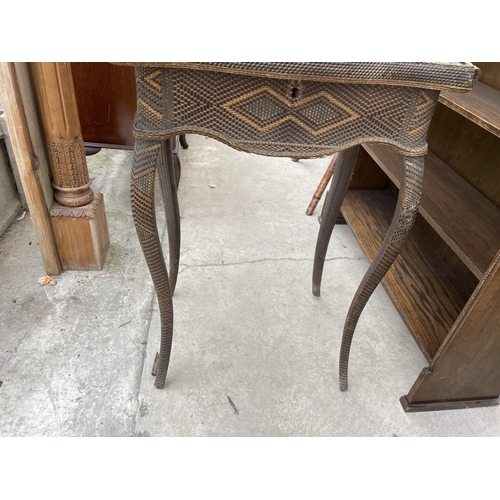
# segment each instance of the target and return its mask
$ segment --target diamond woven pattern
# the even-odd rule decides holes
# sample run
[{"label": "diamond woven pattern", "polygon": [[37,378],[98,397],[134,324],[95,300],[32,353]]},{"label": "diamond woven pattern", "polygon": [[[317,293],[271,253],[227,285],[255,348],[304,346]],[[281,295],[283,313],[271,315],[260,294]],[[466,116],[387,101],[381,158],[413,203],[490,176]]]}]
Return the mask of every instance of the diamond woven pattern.
[{"label": "diamond woven pattern", "polygon": [[343,84],[237,75],[222,72],[150,67],[140,67],[136,69],[138,97],[138,110],[134,127],[135,136],[142,139],[162,139],[179,133],[198,133],[216,138],[237,149],[268,156],[289,156],[314,157],[323,156],[357,143],[366,142],[381,142],[391,144],[409,154],[420,154],[426,146],[425,135],[440,91],[428,89],[381,85]]}]

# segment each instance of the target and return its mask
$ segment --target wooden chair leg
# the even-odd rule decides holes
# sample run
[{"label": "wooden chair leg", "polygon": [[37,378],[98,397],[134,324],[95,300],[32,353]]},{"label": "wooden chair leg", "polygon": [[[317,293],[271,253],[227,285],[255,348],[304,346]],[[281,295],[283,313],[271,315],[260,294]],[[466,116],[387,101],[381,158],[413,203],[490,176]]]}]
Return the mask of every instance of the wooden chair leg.
[{"label": "wooden chair leg", "polygon": [[184,134],[180,134],[182,135],[179,135],[179,140],[180,144],[183,149],[188,149],[189,146],[187,142]]},{"label": "wooden chair leg", "polygon": [[310,216],[314,214],[315,209],[321,198],[333,174],[335,168],[335,164],[339,153],[335,153],[320,182],[316,190],[306,211],[306,215]]}]

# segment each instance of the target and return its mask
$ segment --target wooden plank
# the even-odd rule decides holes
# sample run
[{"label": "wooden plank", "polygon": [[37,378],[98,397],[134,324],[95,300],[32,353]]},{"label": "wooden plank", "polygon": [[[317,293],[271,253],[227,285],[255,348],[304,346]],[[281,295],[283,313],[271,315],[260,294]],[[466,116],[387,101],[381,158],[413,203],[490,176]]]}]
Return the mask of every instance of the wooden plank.
[{"label": "wooden plank", "polygon": [[429,146],[429,150],[439,158],[495,205],[500,209],[500,177],[498,173],[500,169],[500,139],[483,128],[453,110],[438,102],[429,129],[427,139]]},{"label": "wooden plank", "polygon": [[[404,246],[402,251],[384,278],[382,283],[392,301],[426,358],[431,361],[469,297],[462,289],[459,281],[444,262],[425,241],[418,228],[414,228]],[[348,191],[342,207],[342,212],[368,259],[372,261],[381,245],[392,219],[396,203],[393,197],[386,191]]]},{"label": "wooden plank", "polygon": [[500,137],[500,91],[488,86],[478,81],[471,92],[465,93],[460,93],[448,91],[444,91],[440,93],[439,100],[442,103],[498,137]]},{"label": "wooden plank", "polygon": [[387,190],[390,184],[390,181],[385,173],[378,167],[376,163],[371,157],[366,150],[362,147],[359,152],[353,175],[349,184],[349,190],[361,190],[380,189]]},{"label": "wooden plank", "polygon": [[479,76],[479,81],[485,84],[498,90],[500,90],[500,62],[474,62],[473,64],[480,68],[481,72]]},{"label": "wooden plank", "polygon": [[500,405],[500,398],[490,398],[470,400],[430,402],[418,403],[409,403],[407,396],[399,398],[405,412],[411,412],[436,411],[460,409],[465,409],[495,406]]},{"label": "wooden plank", "polygon": [[500,293],[500,252],[499,252],[460,315],[428,369],[424,369],[407,396],[408,404],[414,405],[444,401],[482,400],[486,403],[500,396],[500,319],[500,309],[497,304]]},{"label": "wooden plank", "polygon": [[[45,151],[45,139],[44,132],[40,124],[40,117],[37,105],[35,92],[32,84],[31,75],[29,64],[15,62],[14,67],[16,72],[20,95],[24,110],[24,114],[28,127],[28,133],[32,147],[35,152]],[[43,154],[37,154],[38,161],[37,174],[43,192],[46,205],[50,210],[54,198],[51,175],[48,159],[45,153]]]},{"label": "wooden plank", "polygon": [[18,77],[14,63],[0,63],[0,100],[5,111],[6,119],[10,137],[20,174],[22,184],[24,189],[45,269],[48,274],[57,275],[61,273],[61,266],[52,228],[48,209],[38,170],[41,156],[45,155],[44,149],[34,151],[30,135],[27,121],[18,83]]},{"label": "wooden plank", "polygon": [[[429,149],[437,156],[500,209],[500,177],[498,173],[500,166],[500,141],[498,136],[483,128],[467,117],[439,102],[430,125],[428,136]],[[498,111],[500,104],[500,63],[494,62],[492,63],[476,63],[481,69],[479,89],[485,85],[491,88],[490,92],[496,93],[497,101],[493,108]],[[461,98],[454,95],[458,99],[465,98],[465,93]]]},{"label": "wooden plank", "polygon": [[[483,196],[460,176],[434,155],[429,152],[426,158],[423,189],[420,213],[436,231],[478,279],[482,277],[500,248],[500,210]],[[397,154],[389,147],[378,145],[365,146],[368,152],[394,183],[399,188],[399,167]]]},{"label": "wooden plank", "polygon": [[[479,280],[445,242],[441,237],[423,217],[420,213],[416,219],[415,224],[419,229],[426,240],[433,248],[436,253],[444,260],[459,280],[464,290],[466,290],[469,297],[472,294],[477,286]],[[395,187],[396,192],[393,197],[397,197],[398,191]]]},{"label": "wooden plank", "polygon": [[71,62],[71,69],[81,128],[83,138],[85,142],[98,143],[103,145],[110,144],[121,147],[134,147],[134,138],[132,132],[134,118],[137,105],[135,82],[135,71],[133,67],[122,66],[99,62]]}]

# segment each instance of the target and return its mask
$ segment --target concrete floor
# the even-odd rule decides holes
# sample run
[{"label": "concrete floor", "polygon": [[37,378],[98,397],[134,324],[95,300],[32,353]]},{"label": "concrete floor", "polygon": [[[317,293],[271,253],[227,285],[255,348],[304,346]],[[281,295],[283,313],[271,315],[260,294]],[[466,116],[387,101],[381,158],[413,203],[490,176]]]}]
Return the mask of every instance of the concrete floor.
[{"label": "concrete floor", "polygon": [[[159,317],[151,283],[136,237],[130,212],[128,188],[132,152],[105,150],[87,159],[94,187],[104,192],[112,248],[102,272],[65,272],[54,287],[40,286],[36,280],[45,274],[29,217],[13,223],[0,240],[0,416],[0,436],[500,436],[499,407],[411,414],[404,413],[399,402],[427,363],[381,286],[375,291],[359,322],[351,353],[349,392],[340,393],[337,376],[341,329],[352,297],[368,265],[348,226],[336,227],[326,262],[321,299],[311,295],[312,260],[318,228],[317,216],[308,217],[303,214],[330,159],[306,160],[295,163],[288,159],[274,159],[239,153],[213,140],[188,135],[189,149],[183,153],[183,171],[179,194],[182,222],[181,270],[174,299],[175,320],[173,353],[166,388],[155,390],[150,372],[159,341]],[[158,217],[162,237],[166,244],[164,217]]]}]

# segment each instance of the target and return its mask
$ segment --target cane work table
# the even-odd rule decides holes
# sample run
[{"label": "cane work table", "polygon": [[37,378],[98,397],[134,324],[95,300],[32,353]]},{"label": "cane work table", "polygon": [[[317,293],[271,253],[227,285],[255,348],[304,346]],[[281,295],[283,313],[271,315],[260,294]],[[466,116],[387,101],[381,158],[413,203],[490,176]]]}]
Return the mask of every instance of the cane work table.
[{"label": "cane work table", "polygon": [[[422,187],[427,132],[441,90],[469,91],[478,77],[479,69],[469,63],[121,63],[135,66],[137,91],[137,111],[134,124],[135,147],[131,181],[131,200],[135,226],[156,290],[161,318],[161,347],[155,363],[155,387],[163,388],[168,370],[173,334],[173,313],[172,296],[176,285],[180,254],[180,221],[170,138],[176,135],[191,133],[212,137],[238,150],[265,156],[300,158],[322,157],[339,152],[331,187],[324,205],[314,259],[312,292],[319,297],[323,268],[329,241],[353,171],[361,144],[376,143],[390,145],[398,153],[401,184],[393,221],[379,250],[357,290],[348,313],[342,339],[339,373],[341,390],[346,390],[349,352],[356,324],[367,301],[401,250],[418,212]],[[157,170],[166,211],[169,246],[169,272],[164,260],[157,229],[154,206],[155,171]]]}]

